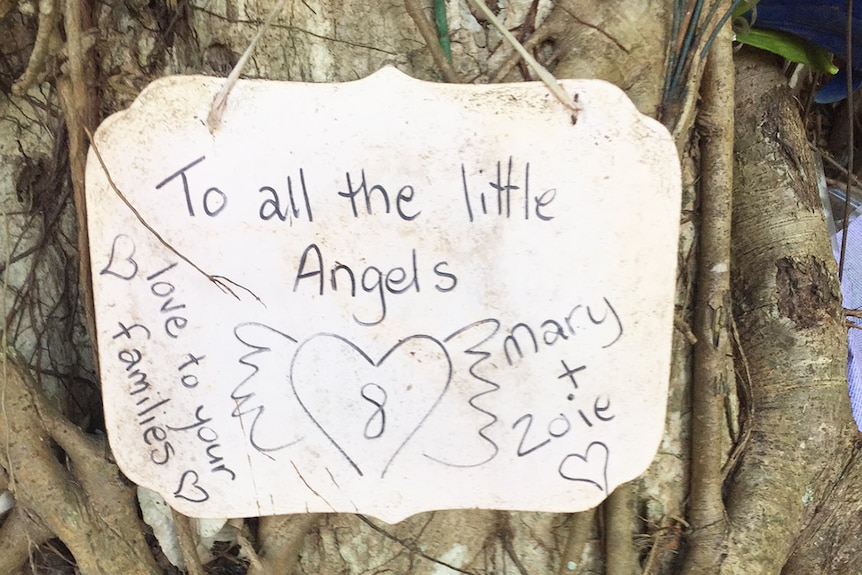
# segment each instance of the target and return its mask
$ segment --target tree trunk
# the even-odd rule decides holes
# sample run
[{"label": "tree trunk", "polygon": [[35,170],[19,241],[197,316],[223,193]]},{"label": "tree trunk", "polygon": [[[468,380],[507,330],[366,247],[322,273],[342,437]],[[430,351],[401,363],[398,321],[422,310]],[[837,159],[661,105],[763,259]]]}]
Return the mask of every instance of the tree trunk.
[{"label": "tree trunk", "polygon": [[[507,27],[558,77],[601,77],[622,86],[643,113],[662,117],[676,135],[684,177],[677,293],[678,313],[665,437],[651,467],[641,478],[617,489],[600,511],[572,515],[484,510],[440,511],[418,515],[395,525],[352,514],[271,517],[247,523],[240,539],[251,573],[608,573],[856,573],[862,569],[857,533],[862,468],[857,464],[846,387],[846,335],[835,270],[817,193],[815,169],[798,109],[774,59],[744,52],[736,56],[736,90],[725,36],[725,58],[716,57],[702,100],[706,111],[734,107],[737,120],[703,114],[694,129],[702,63],[698,55],[726,3],[708,25],[701,22],[688,60],[683,49],[687,15],[698,22],[695,0],[675,15],[671,0],[512,0],[496,3]],[[5,333],[18,352],[4,360],[0,391],[0,491],[9,487],[19,505],[0,522],[0,573],[11,573],[28,560],[28,546],[59,536],[84,574],[163,573],[164,564],[137,512],[132,486],[123,481],[103,443],[96,372],[88,335],[93,333],[88,286],[80,277],[75,221],[80,221],[85,128],[128,105],[148,82],[167,74],[228,74],[274,2],[129,1],[109,5],[83,0],[40,0],[37,8],[23,0],[0,0],[0,202],[6,215],[2,232]],[[512,51],[466,0],[446,2],[453,62],[449,64],[437,42],[430,0],[290,0],[255,50],[244,74],[276,80],[335,82],[363,78],[388,63],[424,81],[476,82],[533,80]],[[709,203],[733,188],[732,239],[714,223],[731,204]],[[729,273],[715,263],[730,262],[731,295],[721,285]],[[718,291],[694,293],[713,283]],[[699,338],[697,355],[689,323]]]},{"label": "tree trunk", "polygon": [[735,525],[722,573],[779,572],[796,544],[801,529],[808,523],[853,454],[850,439],[853,427],[849,409],[846,376],[846,338],[835,262],[826,235],[813,158],[807,143],[798,108],[778,67],[766,56],[744,52],[737,56],[736,174],[734,180],[733,258],[734,310],[740,337],[737,371],[744,375],[740,385],[750,385],[750,400],[745,407],[748,444],[733,472],[727,505],[729,523]]}]

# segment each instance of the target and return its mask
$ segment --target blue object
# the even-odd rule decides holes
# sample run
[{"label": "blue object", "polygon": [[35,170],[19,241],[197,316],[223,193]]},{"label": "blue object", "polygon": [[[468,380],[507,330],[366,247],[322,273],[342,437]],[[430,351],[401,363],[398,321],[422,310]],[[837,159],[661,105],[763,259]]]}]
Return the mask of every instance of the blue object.
[{"label": "blue object", "polygon": [[[822,104],[837,102],[847,97],[847,75],[846,68],[841,68],[838,73],[834,76],[815,93],[815,102]],[[862,70],[854,68],[852,90],[855,92],[862,84]],[[854,60],[856,53],[854,50]]]},{"label": "blue object", "polygon": [[[793,34],[811,43],[822,47],[846,60],[847,55],[846,42],[847,4],[846,0],[760,0],[756,7],[755,27],[779,30]],[[854,92],[862,83],[862,5],[862,0],[856,0],[853,5],[852,18],[852,44],[853,86]],[[846,97],[846,69],[842,70],[819,90],[815,96],[815,101],[819,103],[828,103],[838,101]]]}]

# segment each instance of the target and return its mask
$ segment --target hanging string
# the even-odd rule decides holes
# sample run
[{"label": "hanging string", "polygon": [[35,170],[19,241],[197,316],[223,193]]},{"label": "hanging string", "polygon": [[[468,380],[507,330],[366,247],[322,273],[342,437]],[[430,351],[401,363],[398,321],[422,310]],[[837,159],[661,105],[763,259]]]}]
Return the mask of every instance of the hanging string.
[{"label": "hanging string", "polygon": [[214,98],[207,119],[207,123],[211,135],[219,128],[229,95],[238,80],[241,73],[256,45],[259,40],[263,36],[285,4],[286,0],[279,0],[273,8],[245,51],[231,71],[225,82],[220,90]]}]

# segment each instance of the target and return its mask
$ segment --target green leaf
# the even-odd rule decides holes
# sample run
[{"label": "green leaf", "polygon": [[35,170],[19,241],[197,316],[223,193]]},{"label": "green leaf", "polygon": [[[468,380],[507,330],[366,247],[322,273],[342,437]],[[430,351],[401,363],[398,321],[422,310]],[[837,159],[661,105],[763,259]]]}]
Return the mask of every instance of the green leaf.
[{"label": "green leaf", "polygon": [[732,16],[733,18],[737,18],[754,9],[756,6],[759,0],[744,0],[737,5],[734,9]]},{"label": "green leaf", "polygon": [[832,63],[831,53],[824,49],[786,32],[764,29],[751,28],[736,33],[736,40],[742,43],[777,54],[788,60],[804,64],[817,71],[826,72],[833,75],[838,72],[838,68]]}]

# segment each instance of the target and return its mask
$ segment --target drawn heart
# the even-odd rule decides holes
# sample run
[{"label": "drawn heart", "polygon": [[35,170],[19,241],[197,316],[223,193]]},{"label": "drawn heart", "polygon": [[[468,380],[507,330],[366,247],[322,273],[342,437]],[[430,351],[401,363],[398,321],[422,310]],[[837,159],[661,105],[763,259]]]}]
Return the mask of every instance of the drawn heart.
[{"label": "drawn heart", "polygon": [[[592,442],[582,455],[575,453],[567,455],[562,461],[559,468],[559,474],[567,480],[585,482],[594,485],[607,495],[607,469],[609,457],[609,449],[603,442]],[[589,457],[592,450],[594,457]]]},{"label": "drawn heart", "polygon": [[209,500],[209,495],[207,491],[199,485],[199,477],[196,471],[191,470],[187,470],[181,476],[177,490],[174,492],[174,496],[195,503],[199,503]]},{"label": "drawn heart", "polygon": [[109,274],[124,280],[131,280],[137,274],[138,268],[138,264],[133,258],[136,247],[132,239],[128,236],[124,234],[119,234],[114,239],[112,244],[111,253],[108,264],[101,270],[100,275]]},{"label": "drawn heart", "polygon": [[441,400],[449,385],[452,373],[451,361],[443,344],[428,335],[416,335],[403,339],[376,361],[350,341],[338,335],[322,333],[312,337],[302,343],[293,357],[290,380],[297,400],[315,424],[361,476],[368,474],[383,477],[398,454],[419,430]]}]

